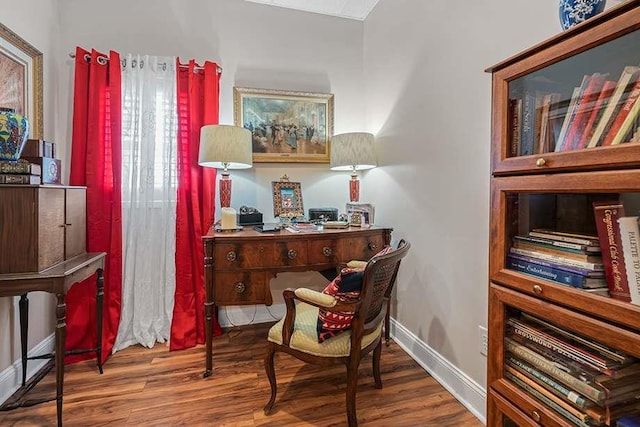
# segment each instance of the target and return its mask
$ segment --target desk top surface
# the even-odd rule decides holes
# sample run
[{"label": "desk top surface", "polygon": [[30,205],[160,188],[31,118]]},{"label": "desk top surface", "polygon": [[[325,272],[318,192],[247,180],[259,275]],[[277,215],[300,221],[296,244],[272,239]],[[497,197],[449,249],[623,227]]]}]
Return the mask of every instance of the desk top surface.
[{"label": "desk top surface", "polygon": [[268,240],[299,239],[330,237],[348,237],[352,235],[378,234],[385,231],[390,233],[393,229],[389,227],[376,226],[364,227],[350,227],[342,229],[326,228],[320,231],[314,230],[306,230],[298,232],[292,232],[285,229],[274,232],[259,232],[255,230],[253,226],[246,226],[240,230],[228,231],[216,231],[211,227],[206,235],[202,236],[203,240],[230,240],[256,238]]},{"label": "desk top surface", "polygon": [[39,272],[30,272],[18,273],[0,274],[0,282],[22,280],[66,277],[83,268],[97,261],[104,261],[106,254],[105,252],[94,252],[92,253],[85,253],[69,259]]}]

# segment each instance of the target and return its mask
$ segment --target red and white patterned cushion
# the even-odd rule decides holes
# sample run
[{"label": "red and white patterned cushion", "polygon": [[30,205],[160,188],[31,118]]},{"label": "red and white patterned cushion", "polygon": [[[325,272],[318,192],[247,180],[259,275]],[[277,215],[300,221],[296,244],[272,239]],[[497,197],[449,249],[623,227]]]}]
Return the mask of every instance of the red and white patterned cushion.
[{"label": "red and white patterned cushion", "polygon": [[[362,287],[363,269],[356,269],[344,268],[336,278],[331,282],[327,286],[322,292],[333,296],[341,302],[351,302],[358,299]],[[347,329],[350,328],[354,313],[352,312],[332,312],[319,308],[317,324],[318,342],[321,343],[327,339],[337,335]]]}]

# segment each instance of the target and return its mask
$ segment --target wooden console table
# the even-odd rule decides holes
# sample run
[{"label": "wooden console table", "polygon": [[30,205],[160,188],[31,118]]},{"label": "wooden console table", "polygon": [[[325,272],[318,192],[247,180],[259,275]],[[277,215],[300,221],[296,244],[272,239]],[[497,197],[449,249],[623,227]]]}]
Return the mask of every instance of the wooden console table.
[{"label": "wooden console table", "polygon": [[52,358],[51,354],[27,358],[28,306],[27,296],[29,292],[40,291],[54,294],[57,298],[54,360],[56,369],[56,386],[57,418],[58,427],[62,427],[62,414],[66,328],[66,311],[65,296],[70,287],[74,284],[80,282],[97,272],[97,292],[96,296],[97,314],[97,343],[96,348],[83,350],[73,350],[66,354],[76,354],[95,351],[100,372],[102,373],[102,305],[104,281],[102,272],[104,268],[105,252],[85,253],[69,259],[40,272],[35,272],[0,274],[0,297],[20,296],[20,319],[23,381],[22,387],[1,406],[0,410],[4,411],[53,400],[53,398],[37,400],[26,400],[22,398],[47,372],[49,365],[43,369],[27,383],[25,383],[27,359]]},{"label": "wooden console table", "polygon": [[321,231],[294,233],[284,230],[273,233],[260,233],[249,227],[237,232],[216,232],[212,229],[203,237],[204,249],[204,264],[206,299],[205,305],[206,363],[204,377],[210,376],[212,371],[212,346],[213,316],[216,306],[259,304],[272,305],[272,298],[268,282],[279,272],[322,271],[336,268],[340,264],[354,259],[368,260],[385,246],[390,244],[392,229],[374,226],[369,228],[327,229]]}]

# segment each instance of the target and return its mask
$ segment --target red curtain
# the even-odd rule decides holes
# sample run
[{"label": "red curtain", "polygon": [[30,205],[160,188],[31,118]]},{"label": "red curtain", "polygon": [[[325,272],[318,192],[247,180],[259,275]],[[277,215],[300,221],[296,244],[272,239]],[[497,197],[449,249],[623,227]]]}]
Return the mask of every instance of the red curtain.
[{"label": "red curtain", "polygon": [[[112,349],[117,332],[120,314],[122,274],[121,164],[121,75],[119,54],[111,51],[108,56],[95,51],[89,52],[78,47],[76,51],[75,67],[73,126],[70,178],[70,185],[87,186],[87,252],[107,252],[104,272],[105,286],[102,357],[105,361]],[[96,342],[95,303],[96,283],[94,277],[72,287],[66,297],[67,309],[67,328],[66,349],[93,348]],[[67,357],[66,362],[91,358],[91,353]]]},{"label": "red curtain", "polygon": [[[177,61],[178,81],[177,85],[179,125],[178,132],[178,183],[176,237],[176,281],[175,300],[170,340],[170,350],[177,350],[191,347],[205,342],[204,315],[205,289],[204,284],[204,253],[201,238],[213,223],[216,170],[199,167],[198,162],[200,128],[205,125],[218,123],[219,109],[219,74],[215,63],[205,62],[204,67],[198,66],[193,60],[184,65]],[[222,331],[216,319],[214,319],[213,335],[220,335]]]}]

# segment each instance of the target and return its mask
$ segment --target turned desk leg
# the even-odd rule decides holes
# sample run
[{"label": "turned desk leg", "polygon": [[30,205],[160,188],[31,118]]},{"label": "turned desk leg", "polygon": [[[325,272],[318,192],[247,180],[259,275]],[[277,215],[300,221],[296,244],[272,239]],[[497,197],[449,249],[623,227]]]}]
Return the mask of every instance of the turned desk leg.
[{"label": "turned desk leg", "polygon": [[64,360],[65,352],[66,330],[66,306],[64,293],[57,294],[57,299],[56,316],[57,320],[55,334],[56,341],[55,346],[56,383],[56,395],[57,421],[58,427],[62,427],[62,412],[63,396],[64,374]]},{"label": "turned desk leg", "polygon": [[96,352],[97,364],[99,369],[99,373],[103,375],[102,358],[102,351],[103,317],[104,284],[103,269],[99,268],[97,271],[97,286],[96,303],[97,313],[96,317],[97,327],[97,347]]},{"label": "turned desk leg", "polygon": [[27,352],[28,338],[28,323],[29,301],[26,293],[20,296],[19,307],[20,334],[21,340],[21,349],[22,371],[22,386],[24,387],[26,383],[27,364],[28,358]]},{"label": "turned desk leg", "polygon": [[205,365],[206,363],[205,371],[203,375],[204,378],[209,377],[212,373],[212,344],[213,322],[214,302],[205,302],[204,306],[205,314],[205,330],[206,338],[205,336],[206,350],[206,358]]}]

